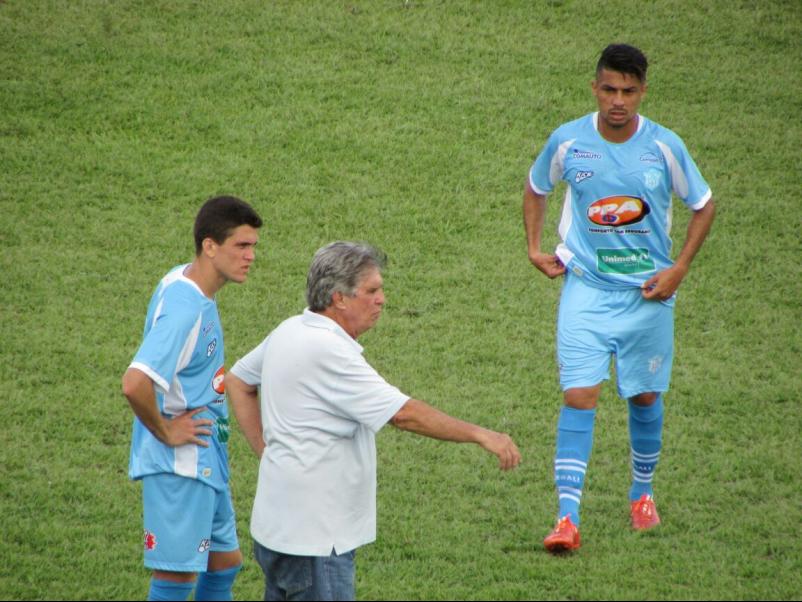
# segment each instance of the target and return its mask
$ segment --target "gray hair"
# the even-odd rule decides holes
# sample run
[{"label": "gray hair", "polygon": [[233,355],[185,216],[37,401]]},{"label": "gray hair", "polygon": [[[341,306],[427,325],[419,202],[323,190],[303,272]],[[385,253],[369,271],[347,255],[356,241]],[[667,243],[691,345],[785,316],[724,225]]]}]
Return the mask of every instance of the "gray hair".
[{"label": "gray hair", "polygon": [[382,251],[368,244],[343,241],[337,241],[324,246],[316,252],[308,272],[306,298],[311,311],[320,312],[332,305],[332,296],[336,291],[348,296],[354,296],[361,277],[365,271],[374,268],[381,270],[387,264],[387,257]]}]

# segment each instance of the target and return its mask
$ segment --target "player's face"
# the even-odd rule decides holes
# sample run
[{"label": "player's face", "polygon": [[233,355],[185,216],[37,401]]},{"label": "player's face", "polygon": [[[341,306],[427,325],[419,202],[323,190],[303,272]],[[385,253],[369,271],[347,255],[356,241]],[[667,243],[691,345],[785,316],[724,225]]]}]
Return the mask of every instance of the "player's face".
[{"label": "player's face", "polygon": [[212,243],[212,260],[219,274],[227,281],[241,283],[246,280],[251,265],[255,259],[255,247],[258,241],[258,230],[248,225],[241,225],[233,230],[229,237],[222,244]]},{"label": "player's face", "polygon": [[383,280],[379,270],[375,268],[366,272],[362,277],[353,296],[343,296],[344,309],[343,316],[347,324],[346,331],[355,338],[373,327],[378,320],[382,312],[385,299],[383,288]]},{"label": "player's face", "polygon": [[599,111],[599,124],[602,135],[627,138],[633,134],[637,125],[636,117],[642,100],[646,93],[647,86],[633,75],[602,69],[592,84],[593,93],[597,100]]}]

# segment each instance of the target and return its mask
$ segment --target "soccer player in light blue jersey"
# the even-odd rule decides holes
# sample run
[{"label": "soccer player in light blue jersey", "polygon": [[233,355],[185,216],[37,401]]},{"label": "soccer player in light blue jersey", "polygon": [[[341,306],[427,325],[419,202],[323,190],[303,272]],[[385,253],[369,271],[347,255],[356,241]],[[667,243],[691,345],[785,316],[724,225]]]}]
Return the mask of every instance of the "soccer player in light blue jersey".
[{"label": "soccer player in light blue jersey", "polygon": [[262,221],[252,207],[236,197],[223,196],[210,199],[199,209],[194,228],[196,255],[192,263],[174,267],[159,283],[148,306],[143,342],[122,379],[122,389],[135,414],[128,476],[143,483],[144,535],[144,563],[152,572],[148,600],[185,600],[195,588],[195,600],[232,600],[231,589],[242,562],[228,480],[227,444],[229,433],[228,409],[224,387],[224,340],[214,295],[228,282],[244,283],[255,257],[254,251]]},{"label": "soccer player in light blue jersey", "polygon": [[[599,110],[561,126],[553,132],[531,168],[524,192],[523,210],[530,262],[549,278],[564,277],[557,322],[559,374],[565,401],[558,420],[554,472],[559,502],[558,523],[543,543],[552,553],[579,548],[579,508],[592,445],[596,407],[603,381],[609,379],[609,360],[615,355],[618,394],[628,401],[632,475],[630,517],[633,528],[644,531],[660,523],[653,497],[652,481],[662,447],[663,395],[668,389],[673,355],[673,311],[675,294],[711,227],[715,212],[712,193],[681,139],[675,133],[639,114],[638,109],[646,93],[647,59],[640,50],[625,44],[608,45],[599,59],[592,88]],[[567,185],[559,228],[561,241],[553,255],[541,249],[541,238],[546,212],[546,197],[561,180]],[[683,247],[673,262],[671,258],[672,196],[692,211]]]}]

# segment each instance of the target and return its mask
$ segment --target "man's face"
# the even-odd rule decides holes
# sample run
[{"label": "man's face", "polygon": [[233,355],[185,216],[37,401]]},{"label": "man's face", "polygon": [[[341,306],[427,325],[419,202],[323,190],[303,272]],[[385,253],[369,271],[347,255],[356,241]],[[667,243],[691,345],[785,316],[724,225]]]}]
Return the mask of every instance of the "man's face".
[{"label": "man's face", "polygon": [[351,336],[355,338],[373,327],[380,317],[385,301],[382,276],[378,268],[372,268],[363,273],[353,296],[342,296],[344,307],[342,314],[347,325],[345,329]]},{"label": "man's face", "polygon": [[221,245],[212,241],[208,248],[212,262],[220,275],[227,281],[241,283],[246,280],[251,265],[255,259],[255,247],[258,241],[258,230],[248,225],[241,225],[233,230],[229,237]]},{"label": "man's face", "polygon": [[633,75],[602,69],[592,83],[592,89],[598,104],[601,128],[614,131],[628,129],[629,134],[633,133],[637,122],[633,121],[637,114],[640,104],[646,93],[647,86]]}]

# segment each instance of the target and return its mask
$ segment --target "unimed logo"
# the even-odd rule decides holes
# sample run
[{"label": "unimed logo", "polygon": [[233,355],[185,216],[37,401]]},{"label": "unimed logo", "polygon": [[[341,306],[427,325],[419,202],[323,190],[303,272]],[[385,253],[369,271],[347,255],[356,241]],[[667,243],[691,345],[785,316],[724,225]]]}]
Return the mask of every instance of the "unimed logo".
[{"label": "unimed logo", "polygon": [[649,206],[642,198],[630,196],[611,196],[597,201],[589,206],[587,212],[588,219],[595,224],[615,227],[629,225],[640,221],[651,212]]}]

